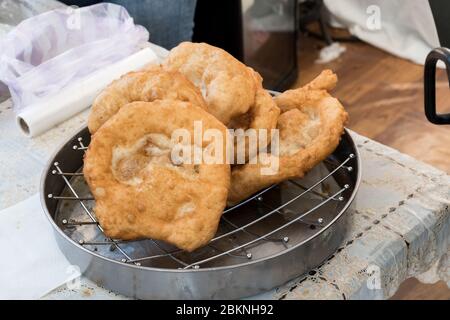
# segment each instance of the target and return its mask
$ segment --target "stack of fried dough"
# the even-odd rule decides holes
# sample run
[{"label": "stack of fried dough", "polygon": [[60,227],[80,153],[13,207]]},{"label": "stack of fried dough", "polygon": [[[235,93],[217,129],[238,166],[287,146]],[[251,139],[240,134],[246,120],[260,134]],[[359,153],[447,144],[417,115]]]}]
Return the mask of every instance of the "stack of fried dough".
[{"label": "stack of fried dough", "polygon": [[[112,238],[127,240],[150,238],[165,241],[187,251],[192,251],[207,244],[216,233],[222,212],[227,205],[237,204],[262,189],[287,179],[300,178],[334,151],[338,145],[347,119],[347,114],[341,104],[327,92],[337,84],[337,76],[327,69],[310,83],[302,88],[287,91],[274,98],[263,88],[261,76],[223,50],[207,44],[185,42],[172,49],[163,64],[150,66],[141,71],[128,73],[109,85],[94,101],[88,123],[92,139],[84,160],[84,175],[96,201],[94,212],[106,235]],[[278,152],[273,152],[270,138],[259,143],[257,148],[251,148],[246,140],[245,163],[231,166],[225,158],[226,146],[221,150],[224,157],[222,162],[208,163],[174,159],[173,152],[178,145],[172,136],[179,128],[195,137],[195,125],[200,122],[203,130],[214,129],[229,139],[229,129],[279,130]],[[279,164],[277,170],[270,174],[262,174],[264,165],[258,160],[262,157],[274,160]],[[190,150],[207,151],[212,141],[192,139],[189,143]]]}]

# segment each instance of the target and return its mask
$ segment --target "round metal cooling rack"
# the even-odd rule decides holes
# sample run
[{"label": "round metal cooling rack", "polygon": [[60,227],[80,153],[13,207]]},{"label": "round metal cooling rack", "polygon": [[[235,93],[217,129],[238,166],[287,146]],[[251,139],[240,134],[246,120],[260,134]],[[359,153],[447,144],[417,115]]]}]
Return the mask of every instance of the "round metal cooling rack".
[{"label": "round metal cooling rack", "polygon": [[344,238],[347,227],[347,217],[345,213],[353,201],[360,182],[360,161],[357,149],[348,132],[344,134],[337,150],[325,161],[314,169],[303,179],[288,181],[269,187],[239,204],[224,211],[217,234],[208,245],[189,254],[163,242],[153,240],[123,241],[105,237],[93,211],[94,200],[82,174],[83,156],[90,141],[89,131],[85,128],[61,147],[51,160],[43,175],[41,188],[42,202],[46,213],[54,228],[56,241],[71,263],[78,265],[86,276],[101,286],[133,298],[148,299],[227,299],[251,296],[271,289],[307,272],[321,264],[333,254]]}]

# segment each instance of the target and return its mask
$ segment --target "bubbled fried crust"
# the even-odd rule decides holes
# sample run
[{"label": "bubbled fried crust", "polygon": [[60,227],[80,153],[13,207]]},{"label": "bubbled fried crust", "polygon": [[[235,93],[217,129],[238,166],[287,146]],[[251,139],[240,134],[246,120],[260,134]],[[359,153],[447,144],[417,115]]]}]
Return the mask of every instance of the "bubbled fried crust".
[{"label": "bubbled fried crust", "polygon": [[[170,137],[175,130],[183,128],[193,136],[194,121],[202,121],[203,129],[216,129],[226,137],[226,127],[206,111],[189,103],[172,100],[158,100],[153,102],[137,102],[124,106],[101,127],[93,137],[84,160],[84,175],[96,201],[94,211],[96,216],[106,235],[111,238],[127,240],[149,238],[165,241],[187,251],[191,251],[208,243],[216,232],[220,218],[226,202],[230,180],[230,166],[226,164],[174,164],[170,157],[171,148]],[[204,142],[200,147],[205,148],[208,142]]]},{"label": "bubbled fried crust", "polygon": [[163,64],[163,67],[168,70],[181,72],[201,90],[204,98],[208,106],[208,111],[223,123],[227,125],[231,119],[247,112],[254,102],[255,98],[256,88],[251,72],[247,67],[225,51],[219,48],[203,43],[184,42],[171,50],[166,60]]},{"label": "bubbled fried crust", "polygon": [[[245,130],[252,129],[256,131],[257,138],[254,144],[250,144],[249,141],[248,136],[245,136],[245,160],[247,161],[256,155],[258,148],[267,147],[271,141],[272,130],[276,128],[279,115],[280,115],[280,109],[276,104],[269,92],[263,88],[263,80],[259,73],[250,68],[249,69],[253,76],[256,87],[255,101],[248,111],[248,112],[240,116],[233,118],[228,125],[228,128],[233,129],[241,129]],[[267,139],[265,144],[260,139],[260,130],[265,131]],[[237,160],[238,145],[236,139],[234,148],[236,155]]]},{"label": "bubbled fried crust", "polygon": [[302,88],[296,89],[288,90],[274,98],[275,102],[280,108],[282,113],[296,108],[301,104],[304,105],[313,104],[322,99],[328,96],[328,91],[332,90],[336,85],[338,80],[337,75],[330,70],[324,70],[314,79],[309,83]]},{"label": "bubbled fried crust", "polygon": [[184,76],[177,72],[172,72],[164,71],[159,65],[153,65],[145,70],[126,74],[119,79],[111,83],[108,87],[103,90],[93,103],[91,112],[88,121],[88,127],[91,134],[95,133],[100,127],[122,107],[130,102],[141,101],[150,102],[159,99],[170,99],[190,102],[195,105],[200,107],[206,109],[206,104],[199,90]]},{"label": "bubbled fried crust", "polygon": [[[311,169],[325,159],[335,150],[339,143],[348,116],[343,107],[338,100],[327,94],[321,99],[317,100],[312,104],[297,104],[297,108],[291,109],[280,116],[278,122],[280,141],[279,156],[272,154],[267,154],[270,160],[279,162],[279,169],[270,175],[263,175],[261,170],[268,166],[261,163],[237,166],[232,169],[231,185],[228,200],[229,205],[236,204],[262,189],[291,178],[301,178]],[[296,99],[296,94],[292,92],[283,98],[288,99]]]}]

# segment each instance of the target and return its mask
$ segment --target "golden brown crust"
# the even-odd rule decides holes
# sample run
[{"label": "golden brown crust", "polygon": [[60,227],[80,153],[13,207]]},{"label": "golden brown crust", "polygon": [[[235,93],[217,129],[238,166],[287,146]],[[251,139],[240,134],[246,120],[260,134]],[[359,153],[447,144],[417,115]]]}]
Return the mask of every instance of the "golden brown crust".
[{"label": "golden brown crust", "polygon": [[313,104],[322,99],[328,95],[327,91],[332,90],[336,85],[338,79],[336,74],[335,74],[330,70],[323,70],[321,74],[314,79],[309,83],[303,87],[296,89],[288,90],[274,98],[275,102],[281,110],[282,113],[296,108],[300,104]]},{"label": "golden brown crust", "polygon": [[[231,129],[241,129],[245,130],[252,129],[256,130],[257,137],[255,145],[250,147],[248,136],[245,137],[245,159],[247,162],[249,158],[254,157],[257,153],[258,147],[265,147],[270,144],[271,138],[271,130],[276,128],[279,115],[280,115],[280,110],[269,92],[263,88],[261,75],[250,68],[249,68],[253,75],[257,89],[254,103],[250,108],[248,112],[238,117],[232,119],[228,126]],[[265,145],[260,142],[259,135],[259,130],[265,130],[267,134],[267,142]],[[235,141],[235,154],[238,149],[237,141]]]},{"label": "golden brown crust", "polygon": [[338,81],[338,77],[337,76],[332,70],[326,69],[321,72],[318,76],[309,83],[303,87],[303,89],[308,90],[323,90],[330,91],[335,88],[336,85]]},{"label": "golden brown crust", "polygon": [[207,103],[209,112],[211,113],[223,123],[227,125],[230,121],[233,118],[246,113],[254,102],[256,89],[252,74],[248,68],[224,50],[204,43],[198,43],[184,42],[171,50],[166,60],[163,64],[163,67],[168,70],[181,72],[200,89]]},{"label": "golden brown crust", "polygon": [[[225,126],[204,110],[189,103],[172,100],[158,100],[153,102],[136,102],[123,107],[101,127],[93,137],[84,160],[84,174],[96,201],[94,212],[106,235],[113,238],[126,240],[144,238],[149,238],[166,241],[188,251],[193,250],[208,243],[215,233],[226,202],[230,178],[230,166],[226,164],[174,164],[170,155],[173,145],[171,138],[173,131],[180,128],[187,129],[193,138],[194,121],[202,121],[203,129],[217,129],[226,137],[227,131]],[[204,142],[196,148],[205,148],[209,142]]]},{"label": "golden brown crust", "polygon": [[[279,161],[279,170],[273,175],[261,175],[262,168],[267,167],[260,163],[237,166],[232,169],[231,185],[228,200],[229,205],[238,203],[256,192],[273,184],[292,178],[301,177],[335,150],[339,143],[348,116],[344,109],[337,99],[328,95],[312,104],[298,104],[296,108],[283,113],[279,118],[278,123],[280,137],[279,158],[271,154],[266,154],[270,159]],[[291,92],[285,95],[286,99],[291,98],[295,99],[296,95]]]},{"label": "golden brown crust", "polygon": [[144,101],[148,102],[160,99],[170,99],[190,102],[193,104],[206,109],[206,104],[199,90],[184,76],[177,72],[170,72],[164,71],[159,65],[149,65],[146,70],[135,72],[131,72],[123,76],[119,79],[113,82],[106,88],[102,92],[94,101],[88,121],[88,125],[89,131],[93,134],[112,116],[123,106],[129,103],[137,101]]}]

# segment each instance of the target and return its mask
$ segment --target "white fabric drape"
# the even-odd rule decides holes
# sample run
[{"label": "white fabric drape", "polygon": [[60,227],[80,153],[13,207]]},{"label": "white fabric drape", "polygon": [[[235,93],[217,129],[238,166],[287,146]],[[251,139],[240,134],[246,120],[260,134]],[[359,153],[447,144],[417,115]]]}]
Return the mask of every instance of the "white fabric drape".
[{"label": "white fabric drape", "polygon": [[408,59],[419,64],[423,64],[428,53],[434,48],[440,46],[438,35],[429,2],[425,0],[324,0],[325,4],[335,20],[340,24],[348,28],[351,33],[366,42],[393,54],[400,57]]}]

